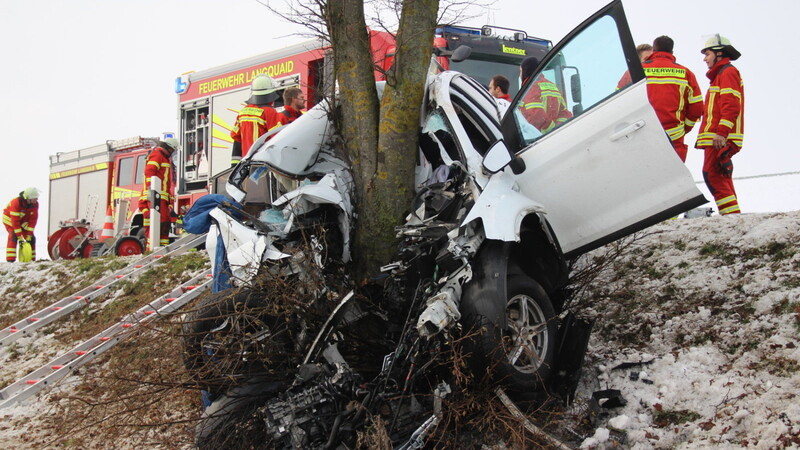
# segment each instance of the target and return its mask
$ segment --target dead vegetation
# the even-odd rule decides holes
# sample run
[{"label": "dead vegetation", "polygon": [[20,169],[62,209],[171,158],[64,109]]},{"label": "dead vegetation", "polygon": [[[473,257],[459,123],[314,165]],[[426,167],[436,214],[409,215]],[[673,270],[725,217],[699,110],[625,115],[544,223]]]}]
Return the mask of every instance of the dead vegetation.
[{"label": "dead vegetation", "polygon": [[[46,434],[39,444],[83,448],[99,448],[111,440],[122,448],[137,443],[159,448],[192,447],[201,410],[201,389],[217,393],[236,387],[255,375],[273,381],[289,381],[304,359],[321,327],[349,285],[333,288],[332,280],[342,280],[339,267],[329,271],[316,270],[313,261],[299,259],[294,263],[305,267],[303,278],[266,272],[244,291],[202,296],[179,313],[154,322],[79,371],[78,383],[49,397],[48,413],[42,418]],[[453,335],[446,347],[430,358],[427,368],[439,378],[444,373],[454,392],[442,402],[441,420],[428,440],[432,448],[478,448],[476,439],[517,448],[547,448],[548,442],[526,428],[525,421],[534,421],[544,430],[556,427],[558,416],[564,414],[556,403],[545,404],[538,398],[521,400],[525,419],[515,416],[501,403],[483,375],[477,379],[470,373],[460,344],[464,336]],[[199,268],[195,255],[166,262],[158,275],[148,272],[136,281],[125,285],[103,309],[88,309],[71,320],[80,325],[58,338],[67,341],[82,340],[180,281],[183,274]],[[353,328],[343,328],[340,349],[354,369],[369,379],[379,372],[383,356],[391,351],[394,342],[387,340],[381,322],[366,321]],[[357,440],[359,448],[389,448],[391,430],[401,426],[415,428],[420,424],[394,424],[386,408],[415,401],[416,394],[392,398],[375,413],[367,414]],[[271,448],[269,437],[264,435],[256,403],[249,415],[239,416],[232,432],[208,448]],[[376,294],[368,290],[358,295],[359,311],[378,311],[382,314],[397,314],[369,297]],[[211,335],[213,342],[206,341],[212,328],[220,329]],[[208,348],[216,348],[220,351],[209,355]]]}]

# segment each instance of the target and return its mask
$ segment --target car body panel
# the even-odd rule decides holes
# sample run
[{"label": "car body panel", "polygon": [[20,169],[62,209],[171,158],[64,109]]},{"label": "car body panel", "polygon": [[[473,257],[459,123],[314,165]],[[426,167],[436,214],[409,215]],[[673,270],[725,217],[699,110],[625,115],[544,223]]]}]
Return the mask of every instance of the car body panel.
[{"label": "car body panel", "polygon": [[590,249],[618,231],[637,223],[643,223],[675,206],[696,199],[700,205],[706,201],[697,189],[689,172],[675,153],[647,99],[646,84],[642,82],[622,92],[544,137],[518,155],[525,164],[526,170],[516,178],[521,192],[541,202],[547,208],[547,219],[554,231],[564,252],[568,254],[581,249]]},{"label": "car body panel", "polygon": [[280,168],[281,172],[290,176],[298,176],[307,175],[310,167],[315,163],[321,147],[329,141],[332,130],[328,117],[328,102],[322,102],[304,114],[294,122],[284,127],[286,129],[302,130],[301,133],[289,133],[279,132],[261,145],[257,152],[257,159],[266,163],[275,168]]},{"label": "car body panel", "polygon": [[[517,96],[511,108],[516,111],[505,116],[502,123],[503,135],[526,168],[514,177],[521,193],[544,205],[548,220],[566,256],[575,256],[664,219],[684,208],[688,209],[706,202],[687,169],[676,155],[648,100],[643,72],[638,61],[620,0],[611,3],[576,28],[549,53]],[[550,130],[538,131],[522,113],[532,99],[526,97],[541,75],[559,87],[570,117],[562,124]],[[627,70],[635,84],[619,89],[617,81]]]},{"label": "car body panel", "polygon": [[228,261],[233,279],[239,281],[247,281],[256,275],[263,260],[267,259],[278,260],[291,256],[278,252],[272,245],[272,238],[259,232],[236,219],[218,207],[211,211],[210,215],[214,218],[216,226],[213,234],[223,239]]},{"label": "car body panel", "polygon": [[501,172],[492,177],[464,220],[464,225],[476,219],[481,219],[486,237],[490,239],[505,241],[519,241],[522,221],[527,215],[536,213],[545,212],[545,207],[534,201],[530,197],[520,193],[515,187],[515,181],[511,173]]}]

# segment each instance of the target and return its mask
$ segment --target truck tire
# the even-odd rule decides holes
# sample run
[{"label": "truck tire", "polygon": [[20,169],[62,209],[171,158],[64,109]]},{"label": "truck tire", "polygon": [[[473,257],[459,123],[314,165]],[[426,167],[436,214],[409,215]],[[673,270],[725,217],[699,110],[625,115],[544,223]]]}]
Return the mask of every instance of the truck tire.
[{"label": "truck tire", "polygon": [[267,299],[249,290],[228,289],[202,298],[194,310],[189,313],[183,325],[184,365],[192,381],[214,396],[243,381],[265,372],[265,367],[259,356],[268,355],[271,361],[270,368],[274,370],[282,363],[288,363],[288,358],[275,358],[286,350],[285,330],[281,332],[275,331],[276,318],[266,314]]},{"label": "truck tire", "polygon": [[536,391],[543,387],[553,367],[558,326],[553,307],[547,294],[540,284],[526,275],[508,272],[507,248],[502,243],[490,243],[485,245],[475,267],[474,279],[466,286],[461,302],[462,326],[469,337],[465,340],[465,355],[474,374],[479,378],[487,374],[489,381],[501,384],[514,391]]}]

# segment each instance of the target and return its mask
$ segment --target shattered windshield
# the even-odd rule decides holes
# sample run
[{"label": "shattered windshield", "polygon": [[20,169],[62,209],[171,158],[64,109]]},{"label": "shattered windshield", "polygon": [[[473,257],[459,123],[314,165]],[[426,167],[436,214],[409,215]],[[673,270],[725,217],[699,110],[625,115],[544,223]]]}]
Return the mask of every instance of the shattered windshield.
[{"label": "shattered windshield", "polygon": [[427,160],[432,164],[434,168],[442,164],[450,165],[454,161],[461,161],[462,159],[459,149],[454,138],[452,129],[449,124],[442,109],[436,109],[431,112],[426,119],[422,132],[420,146]]}]

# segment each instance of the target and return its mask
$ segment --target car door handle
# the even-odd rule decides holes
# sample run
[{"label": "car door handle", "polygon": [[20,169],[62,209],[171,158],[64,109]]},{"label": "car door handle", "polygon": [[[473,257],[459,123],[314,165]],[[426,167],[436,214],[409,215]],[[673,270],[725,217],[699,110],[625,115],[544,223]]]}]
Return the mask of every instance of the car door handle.
[{"label": "car door handle", "polygon": [[613,133],[610,137],[610,141],[615,141],[620,139],[646,126],[644,120],[639,120],[635,122],[626,126],[622,129]]}]

